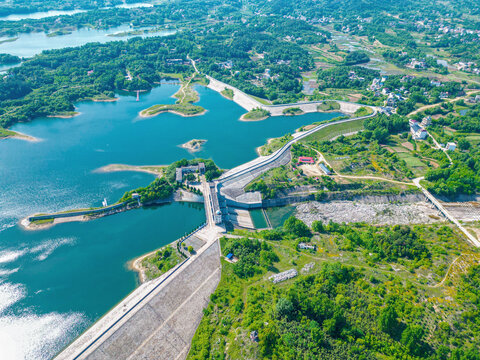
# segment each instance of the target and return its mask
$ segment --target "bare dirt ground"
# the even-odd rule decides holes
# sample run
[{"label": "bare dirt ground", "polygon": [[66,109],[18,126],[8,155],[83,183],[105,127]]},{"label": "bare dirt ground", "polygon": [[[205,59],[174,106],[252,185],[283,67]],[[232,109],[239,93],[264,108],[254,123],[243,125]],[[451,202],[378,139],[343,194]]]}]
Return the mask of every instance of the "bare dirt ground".
[{"label": "bare dirt ground", "polygon": [[330,202],[311,202],[299,204],[296,210],[296,216],[310,226],[315,219],[327,224],[330,220],[337,223],[347,223],[364,222],[372,224],[385,225],[408,224],[425,224],[443,221],[445,220],[436,209],[432,209],[430,205],[425,202],[407,203],[374,203],[347,201],[332,201]]},{"label": "bare dirt ground", "polygon": [[453,203],[446,202],[442,202],[442,204],[448,211],[451,215],[462,221],[469,222],[476,221],[480,221],[480,202],[470,201],[468,202],[451,202]]}]

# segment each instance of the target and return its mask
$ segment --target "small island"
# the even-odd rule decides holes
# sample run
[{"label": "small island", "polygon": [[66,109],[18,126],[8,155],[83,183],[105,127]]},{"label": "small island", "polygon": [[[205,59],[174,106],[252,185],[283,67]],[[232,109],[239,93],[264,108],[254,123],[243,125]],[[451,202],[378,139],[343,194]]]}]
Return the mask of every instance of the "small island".
[{"label": "small island", "polygon": [[199,139],[193,139],[187,142],[179,146],[181,147],[193,153],[193,152],[197,152],[201,150],[203,145],[204,144],[208,141],[207,140]]},{"label": "small island", "polygon": [[195,105],[189,104],[164,104],[162,105],[154,105],[151,107],[140,112],[140,117],[152,117],[160,114],[165,112],[169,112],[178,115],[186,117],[197,116],[204,114],[206,111],[203,107]]},{"label": "small island", "polygon": [[174,97],[178,99],[175,104],[160,104],[151,106],[151,107],[141,111],[139,115],[142,117],[152,117],[165,112],[168,112],[185,117],[189,117],[202,115],[207,112],[203,107],[196,105],[192,105],[199,100],[199,95],[191,85],[191,81],[195,78],[191,77],[186,83],[183,83],[181,87]]},{"label": "small island", "polygon": [[270,112],[264,109],[258,108],[256,108],[251,110],[247,113],[241,116],[240,120],[245,121],[259,121],[267,119],[270,115]]}]

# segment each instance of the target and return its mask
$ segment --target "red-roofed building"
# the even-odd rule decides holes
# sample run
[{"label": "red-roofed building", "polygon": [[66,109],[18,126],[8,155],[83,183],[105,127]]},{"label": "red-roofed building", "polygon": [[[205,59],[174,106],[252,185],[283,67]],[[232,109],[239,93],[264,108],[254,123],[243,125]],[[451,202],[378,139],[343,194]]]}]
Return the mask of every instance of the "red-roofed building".
[{"label": "red-roofed building", "polygon": [[315,164],[314,163],[314,159],[311,157],[307,157],[301,156],[303,157],[299,157],[299,163]]}]

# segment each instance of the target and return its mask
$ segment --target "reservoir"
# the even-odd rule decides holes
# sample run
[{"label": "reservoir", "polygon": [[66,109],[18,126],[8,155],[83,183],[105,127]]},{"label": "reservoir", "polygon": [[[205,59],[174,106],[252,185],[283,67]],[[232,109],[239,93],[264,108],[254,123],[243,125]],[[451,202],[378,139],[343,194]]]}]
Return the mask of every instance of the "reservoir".
[{"label": "reservoir", "polygon": [[[73,15],[79,13],[83,13],[89,10],[78,9],[73,10],[51,10],[42,12],[38,12],[21,14],[13,14],[6,16],[0,17],[0,21],[18,21],[28,19],[41,19],[49,17],[60,16]],[[123,3],[114,7],[119,8],[124,8],[128,9],[142,7],[151,7],[154,5],[150,3],[133,3],[129,4]]]},{"label": "reservoir", "polygon": [[[231,168],[256,157],[255,148],[264,144],[268,138],[280,136],[312,122],[330,119],[339,115],[315,113],[292,117],[275,117],[259,122],[242,122],[238,120],[245,110],[211,90],[201,86],[195,87],[201,96],[198,104],[208,110],[204,116],[183,117],[167,113],[151,118],[139,118],[138,112],[155,104],[174,103],[172,96],[180,87],[175,83],[163,83],[152,91],[141,95],[138,103],[135,96],[124,94],[115,102],[103,103],[87,102],[76,104],[81,115],[69,119],[45,118],[14,126],[13,129],[38,138],[38,143],[9,138],[0,142],[0,359],[6,358],[12,348],[17,351],[15,359],[49,359],[135,288],[137,282],[135,273],[127,269],[127,261],[171,242],[205,221],[203,205],[178,203],[152,208],[139,209],[88,222],[61,224],[46,230],[26,232],[17,225],[19,220],[29,214],[95,206],[99,206],[105,197],[112,204],[126,191],[149,183],[155,178],[149,174],[130,172],[104,173],[96,171],[100,167],[114,163],[137,165],[168,164],[181,158],[210,157],[222,168]],[[178,146],[194,138],[208,140],[200,152],[193,154]]]},{"label": "reservoir", "polygon": [[107,43],[105,42],[124,40],[134,37],[142,36],[140,37],[164,36],[173,34],[175,30],[165,30],[139,35],[132,35],[119,37],[111,35],[134,30],[127,25],[117,27],[106,30],[99,30],[87,28],[83,28],[73,31],[69,34],[50,37],[44,32],[22,33],[18,35],[16,39],[12,38],[13,41],[0,42],[0,52],[27,58],[38,54],[45,50],[59,49],[67,47],[72,47],[84,45],[93,42]]}]

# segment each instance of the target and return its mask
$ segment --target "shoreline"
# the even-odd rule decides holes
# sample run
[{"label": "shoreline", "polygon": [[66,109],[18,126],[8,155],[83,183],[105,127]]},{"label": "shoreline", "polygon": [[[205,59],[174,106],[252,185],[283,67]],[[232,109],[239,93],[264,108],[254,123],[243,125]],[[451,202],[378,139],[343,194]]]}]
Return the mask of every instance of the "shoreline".
[{"label": "shoreline", "polygon": [[90,99],[94,102],[115,102],[119,100],[119,98],[111,98],[107,99]]},{"label": "shoreline", "polygon": [[144,110],[142,110],[139,114],[140,117],[145,118],[151,118],[159,115],[165,113],[170,113],[184,117],[192,117],[204,115],[207,111],[205,108],[202,112],[195,114],[184,114],[180,112],[173,110],[168,109],[166,110],[162,110],[154,114],[146,114],[143,112],[148,109],[146,109]]},{"label": "shoreline", "polygon": [[246,114],[247,116],[248,112],[244,114],[239,118],[240,121],[249,122],[256,122],[265,120],[269,118],[270,116],[271,115],[266,116],[256,119],[246,119],[245,116]]},{"label": "shoreline", "polygon": [[79,215],[75,216],[62,218],[55,218],[50,222],[39,224],[33,223],[28,220],[29,216],[21,220],[19,223],[24,230],[29,231],[34,231],[45,230],[51,228],[56,225],[63,223],[76,222],[84,222],[93,219],[88,217],[85,215]]},{"label": "shoreline", "polygon": [[136,274],[138,278],[139,284],[140,285],[146,282],[146,276],[145,272],[146,270],[141,264],[144,259],[154,254],[165,246],[162,247],[154,250],[131,260],[127,261],[127,267],[130,271],[134,271]]},{"label": "shoreline", "polygon": [[264,146],[268,146],[275,138],[268,138],[267,141],[267,143],[256,148],[255,150],[258,156],[264,156],[260,154],[260,149],[264,147]]},{"label": "shoreline", "polygon": [[[162,173],[163,169],[167,167],[166,165],[142,165],[138,166],[134,165],[118,164],[110,164],[93,170],[94,173],[102,173],[119,172],[124,171],[141,172],[159,176]],[[158,169],[158,171],[155,171],[154,168]]]},{"label": "shoreline", "polygon": [[22,140],[30,142],[39,142],[43,140],[26,134],[11,130],[8,131],[11,131],[15,134],[4,136],[5,137],[0,137],[0,140],[11,138],[16,139]]},{"label": "shoreline", "polygon": [[57,118],[66,119],[73,118],[82,114],[79,112],[74,112],[71,114],[65,114],[51,115],[47,115],[47,118]]}]

